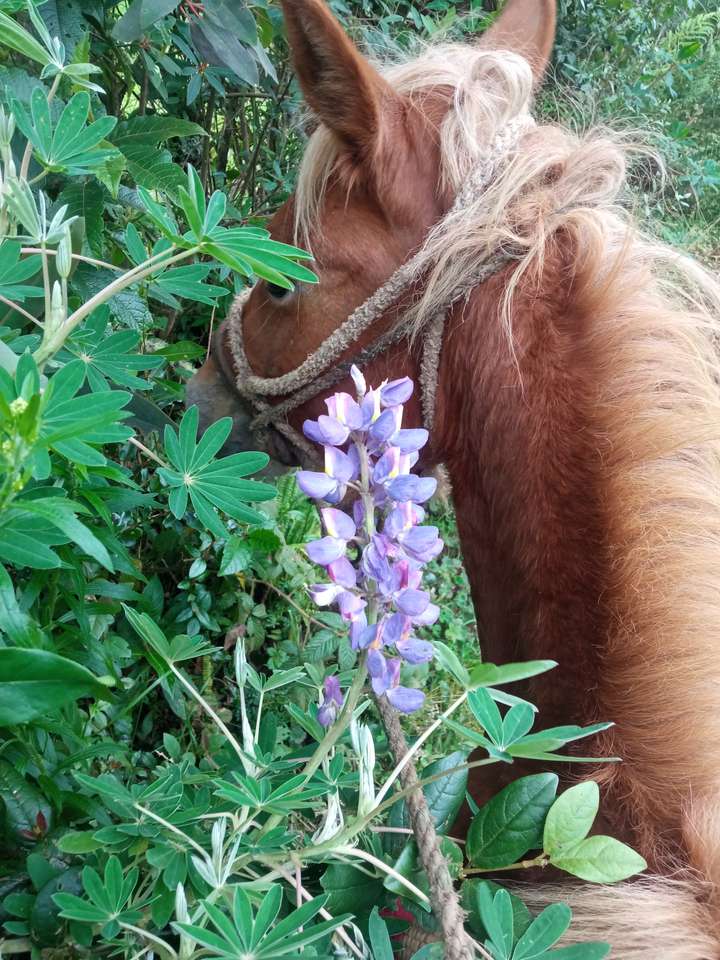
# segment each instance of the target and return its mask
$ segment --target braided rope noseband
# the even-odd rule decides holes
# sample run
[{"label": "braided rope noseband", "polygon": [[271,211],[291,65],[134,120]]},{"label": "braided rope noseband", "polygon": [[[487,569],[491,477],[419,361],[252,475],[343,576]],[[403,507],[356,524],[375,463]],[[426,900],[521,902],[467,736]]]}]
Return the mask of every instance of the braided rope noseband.
[{"label": "braided rope noseband", "polygon": [[[317,453],[313,445],[287,422],[287,414],[332,387],[346,377],[353,363],[361,367],[412,333],[412,318],[410,310],[350,359],[339,362],[340,355],[358,341],[359,337],[411,288],[428,267],[424,245],[362,304],[297,367],[288,373],[277,377],[267,378],[254,375],[245,353],[242,326],[242,309],[252,290],[248,289],[237,297],[227,321],[227,334],[235,372],[235,390],[254,412],[250,428],[257,442],[264,446],[270,428],[275,429],[297,449],[305,463],[317,462]],[[514,259],[512,252],[499,250],[483,260],[452,290],[434,316],[423,325],[419,379],[424,424],[428,431],[432,428],[445,321],[452,306]],[[433,238],[442,234],[443,225],[474,203],[488,188],[498,167],[517,146],[521,137],[535,123],[529,115],[524,114],[510,122],[471,171],[448,213],[433,229]],[[283,398],[272,404],[268,398]]]}]

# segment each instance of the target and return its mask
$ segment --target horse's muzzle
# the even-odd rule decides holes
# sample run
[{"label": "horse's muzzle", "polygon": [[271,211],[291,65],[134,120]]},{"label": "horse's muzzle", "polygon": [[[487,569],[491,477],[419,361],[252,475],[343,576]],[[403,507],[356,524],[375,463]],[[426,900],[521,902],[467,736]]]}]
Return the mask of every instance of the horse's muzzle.
[{"label": "horse's muzzle", "polygon": [[[226,358],[216,356],[216,352],[223,349],[223,338],[215,335],[210,354],[202,366],[187,383],[185,403],[186,407],[197,405],[199,412],[199,426],[201,434],[214,422],[224,417],[231,417],[233,424],[231,432],[221,452],[225,455],[239,452],[259,449],[259,445],[251,430],[252,415],[228,378],[232,371],[225,370]],[[272,459],[263,473],[267,476],[282,473],[290,466],[297,465],[297,456],[282,436],[271,430],[264,450]]]}]

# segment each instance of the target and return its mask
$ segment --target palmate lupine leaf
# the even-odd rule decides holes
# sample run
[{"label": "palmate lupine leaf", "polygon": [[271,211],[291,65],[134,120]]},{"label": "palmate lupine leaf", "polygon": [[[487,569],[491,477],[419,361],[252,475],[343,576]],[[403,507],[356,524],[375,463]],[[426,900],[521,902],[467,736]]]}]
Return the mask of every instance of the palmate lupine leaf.
[{"label": "palmate lupine leaf", "polygon": [[203,906],[216,931],[187,923],[172,923],[177,930],[187,934],[209,950],[210,960],[235,960],[240,956],[250,955],[258,960],[265,960],[298,955],[301,948],[328,935],[349,918],[349,914],[311,925],[313,919],[327,902],[328,895],[317,896],[275,923],[283,898],[282,888],[272,884],[255,913],[248,897],[241,887],[236,887],[231,918],[210,902],[204,901]]},{"label": "palmate lupine leaf", "polygon": [[266,454],[258,452],[244,452],[214,460],[231,432],[232,418],[223,418],[207,429],[201,439],[197,442],[198,410],[194,405],[183,416],[178,433],[167,425],[164,436],[165,450],[173,469],[159,468],[160,477],[170,489],[169,504],[172,513],[180,520],[186,511],[189,499],[199,520],[218,538],[225,538],[228,532],[218,516],[218,510],[237,521],[247,523],[261,523],[264,519],[264,515],[246,506],[246,502],[256,502],[272,499],[276,494],[275,488],[269,484],[243,478],[264,468],[270,460]]},{"label": "palmate lupine leaf", "polygon": [[103,149],[99,146],[116,124],[116,117],[105,116],[87,125],[87,121],[90,110],[90,97],[86,91],[77,92],[66,105],[54,129],[46,94],[43,88],[37,87],[32,91],[30,115],[19,101],[13,99],[12,108],[18,127],[35,149],[36,155],[43,165],[54,171],[81,173],[100,166],[118,153],[116,148]]},{"label": "palmate lupine leaf", "polygon": [[81,385],[87,379],[92,391],[108,391],[108,380],[130,389],[145,390],[152,386],[151,382],[134,375],[136,371],[156,369],[164,363],[163,357],[145,355],[137,352],[140,337],[136,332],[127,330],[106,334],[109,312],[106,306],[97,311],[66,345],[60,356],[77,376],[74,370],[82,371]]}]

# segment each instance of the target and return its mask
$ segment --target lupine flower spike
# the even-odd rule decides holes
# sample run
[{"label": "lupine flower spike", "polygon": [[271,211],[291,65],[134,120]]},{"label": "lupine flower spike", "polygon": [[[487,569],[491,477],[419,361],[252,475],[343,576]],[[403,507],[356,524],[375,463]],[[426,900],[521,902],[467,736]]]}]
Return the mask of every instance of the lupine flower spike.
[{"label": "lupine flower spike", "polygon": [[[304,424],[305,436],[324,447],[325,472],[299,471],[296,483],[307,496],[332,505],[320,509],[325,536],[306,545],[309,558],[327,571],[328,581],[310,587],[311,598],[320,606],[335,604],[347,624],[352,648],[367,651],[367,667],[375,694],[386,698],[398,711],[409,713],[421,708],[425,697],[421,690],[400,685],[401,663],[417,664],[429,661],[433,655],[432,644],[415,636],[415,628],[433,624],[440,613],[421,586],[423,566],[439,554],[443,546],[436,527],[422,524],[425,514],[421,505],[435,493],[436,480],[410,473],[429,437],[425,429],[403,429],[403,405],[413,393],[413,382],[405,377],[368,390],[362,373],[354,366],[351,371],[357,398],[341,392],[326,400],[328,413]],[[337,678],[328,676],[317,720],[326,727],[333,723],[344,701]],[[354,494],[349,513],[337,508],[349,491]]]}]

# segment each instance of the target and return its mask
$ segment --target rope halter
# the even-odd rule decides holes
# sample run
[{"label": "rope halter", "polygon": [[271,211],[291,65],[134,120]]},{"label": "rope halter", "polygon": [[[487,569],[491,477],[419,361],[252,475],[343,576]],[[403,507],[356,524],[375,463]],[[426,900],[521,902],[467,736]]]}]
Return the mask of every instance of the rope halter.
[{"label": "rope halter", "polygon": [[[429,267],[424,245],[402,265],[295,369],[280,376],[267,378],[254,375],[245,352],[242,325],[243,306],[253,290],[249,289],[238,296],[228,317],[227,332],[235,373],[235,390],[253,413],[250,428],[255,440],[261,447],[266,445],[269,430],[274,429],[293,445],[305,464],[317,462],[317,453],[313,445],[287,422],[288,414],[332,387],[347,376],[353,363],[361,368],[396,343],[412,336],[412,313],[409,309],[367,346],[340,363],[339,358],[412,287]],[[480,260],[472,271],[451,291],[435,314],[423,324],[419,380],[424,425],[430,432],[433,422],[441,351],[446,317],[451,307],[516,258],[510,251],[497,250]],[[498,169],[516,149],[521,138],[535,123],[528,114],[522,114],[510,122],[496,137],[482,157],[475,163],[449,211],[433,228],[434,239],[442,234],[443,226],[472,205],[486,191]],[[270,402],[270,398],[282,398],[277,402]]]}]

